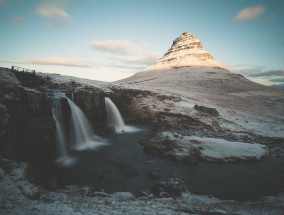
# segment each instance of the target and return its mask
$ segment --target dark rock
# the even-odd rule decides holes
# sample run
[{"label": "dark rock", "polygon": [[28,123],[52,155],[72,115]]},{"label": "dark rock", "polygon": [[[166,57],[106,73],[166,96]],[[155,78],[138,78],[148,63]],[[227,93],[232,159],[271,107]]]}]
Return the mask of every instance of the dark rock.
[{"label": "dark rock", "polygon": [[115,199],[124,201],[127,200],[135,200],[135,198],[132,193],[128,192],[116,192],[112,194],[111,193],[111,197],[115,198]]},{"label": "dark rock", "polygon": [[0,148],[5,148],[4,145],[6,144],[8,137],[8,131],[9,117],[9,113],[8,115],[6,106],[0,103],[0,143]]},{"label": "dark rock", "polygon": [[105,198],[109,196],[110,195],[104,192],[100,192],[96,191],[97,192],[94,192],[93,196],[96,197],[98,197]]},{"label": "dark rock", "polygon": [[160,182],[155,184],[153,188],[153,191],[155,195],[160,196],[161,193],[165,196],[169,197],[174,196],[179,196],[184,192],[186,191],[186,186],[180,179],[176,178],[170,178],[167,182],[163,181]]},{"label": "dark rock", "polygon": [[176,138],[179,138],[179,135],[175,133],[172,135]]},{"label": "dark rock", "polygon": [[145,191],[141,191],[139,194],[139,197],[150,197],[151,195],[150,191],[148,190],[143,190]]},{"label": "dark rock", "polygon": [[106,116],[106,112],[105,101],[104,92],[100,89],[92,87],[93,88],[87,89],[78,89],[74,91],[74,101],[83,111],[91,122],[94,127],[98,129],[99,129],[104,125],[106,125],[107,118]]},{"label": "dark rock", "polygon": [[175,142],[171,140],[165,139],[166,140],[156,141],[152,141],[150,140],[144,143],[144,150],[147,152],[151,153],[155,155],[166,155],[170,154],[173,150],[178,148],[178,144]]},{"label": "dark rock", "polygon": [[160,198],[168,198],[173,197],[173,195],[169,193],[163,191],[159,193],[158,196]]},{"label": "dark rock", "polygon": [[40,192],[36,191],[33,192],[25,193],[27,198],[28,198],[32,200],[39,200],[41,195]]},{"label": "dark rock", "polygon": [[211,108],[203,106],[195,105],[194,108],[195,109],[201,112],[208,114],[212,116],[217,117],[219,116],[219,112],[214,108]]},{"label": "dark rock", "polygon": [[[5,132],[4,137],[0,136],[1,141],[2,139],[0,146],[0,153],[5,156],[12,158],[16,158],[20,160],[30,161],[35,160],[42,161],[53,160],[55,153],[55,123],[53,118],[51,109],[52,107],[52,102],[50,97],[45,93],[36,90],[19,87],[17,89],[18,99],[8,98],[10,99],[4,98],[1,103],[7,108],[1,108],[2,112],[6,109],[4,116],[5,120],[0,120]],[[7,92],[10,91],[6,87]],[[7,124],[7,116],[9,121]]]}]

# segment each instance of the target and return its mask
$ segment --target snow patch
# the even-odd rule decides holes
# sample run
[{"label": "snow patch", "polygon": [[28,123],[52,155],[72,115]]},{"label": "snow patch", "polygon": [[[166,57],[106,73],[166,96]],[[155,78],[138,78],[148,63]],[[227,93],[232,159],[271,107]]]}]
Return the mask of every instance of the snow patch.
[{"label": "snow patch", "polygon": [[190,151],[189,149],[193,147],[199,150],[201,154],[201,158],[205,160],[212,161],[222,161],[229,162],[227,161],[245,160],[256,159],[258,160],[264,156],[268,155],[269,149],[264,145],[254,143],[234,142],[222,139],[212,138],[208,138],[192,136],[178,136],[170,132],[161,132],[156,135],[162,139],[166,139],[171,140],[175,142],[180,146],[178,150],[176,150],[176,155],[181,155],[183,156]]}]

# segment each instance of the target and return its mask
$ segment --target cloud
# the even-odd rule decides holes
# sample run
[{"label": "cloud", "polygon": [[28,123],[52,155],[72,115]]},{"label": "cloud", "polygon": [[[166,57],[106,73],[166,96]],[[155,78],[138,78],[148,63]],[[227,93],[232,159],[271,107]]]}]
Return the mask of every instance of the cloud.
[{"label": "cloud", "polygon": [[40,16],[45,18],[49,20],[50,22],[48,25],[48,27],[53,28],[62,27],[66,25],[70,22],[71,18],[71,17],[64,8],[64,6],[69,2],[65,0],[58,0],[56,1],[46,1],[38,6],[36,9],[36,13]]},{"label": "cloud", "polygon": [[244,75],[248,75],[252,74],[259,73],[263,72],[266,68],[265,66],[254,65],[242,64],[235,65],[229,64],[224,63],[224,66],[225,64],[227,68],[233,72],[238,73]]},{"label": "cloud", "polygon": [[282,76],[280,77],[284,76],[284,70],[271,70],[273,71],[259,72],[261,73],[248,74],[249,77],[262,77],[277,76]]},{"label": "cloud", "polygon": [[37,8],[37,13],[41,16],[50,18],[59,17],[64,18],[68,18],[70,17],[68,13],[64,10],[58,6],[56,5],[41,5],[41,6]]},{"label": "cloud", "polygon": [[144,51],[144,47],[140,45],[132,43],[127,40],[100,40],[102,41],[96,40],[94,40],[90,42],[91,47],[96,50],[109,53],[116,54],[122,54],[139,53]]},{"label": "cloud", "polygon": [[17,16],[13,16],[15,17],[12,17],[11,22],[15,24],[20,25],[25,24],[25,22],[23,18]]},{"label": "cloud", "polygon": [[150,53],[141,55],[135,55],[117,56],[111,58],[117,60],[127,63],[140,64],[145,65],[149,65],[153,63],[158,60],[158,59],[162,57],[163,54],[158,52],[152,52],[154,53]]},{"label": "cloud", "polygon": [[91,61],[74,59],[68,58],[35,58],[37,59],[32,59],[26,62],[26,63],[31,64],[49,65],[62,66],[77,67],[90,68],[95,66],[96,65],[95,63]]},{"label": "cloud", "polygon": [[234,21],[237,22],[246,21],[251,20],[257,17],[263,13],[267,9],[263,6],[259,5],[260,6],[251,7],[247,7],[243,9],[234,17]]},{"label": "cloud", "polygon": [[284,82],[284,77],[280,78],[276,78],[269,80],[272,82]]}]

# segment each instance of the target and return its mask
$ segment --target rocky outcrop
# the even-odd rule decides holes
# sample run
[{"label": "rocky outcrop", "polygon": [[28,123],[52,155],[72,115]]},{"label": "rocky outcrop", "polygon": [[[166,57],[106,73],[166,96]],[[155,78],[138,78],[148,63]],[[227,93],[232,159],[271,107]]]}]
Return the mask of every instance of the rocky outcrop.
[{"label": "rocky outcrop", "polygon": [[94,88],[87,88],[74,89],[74,101],[83,111],[96,129],[99,129],[106,124],[106,113],[105,100],[104,93],[101,89],[93,87]]},{"label": "rocky outcrop", "polygon": [[208,114],[212,116],[217,117],[219,116],[219,112],[214,108],[211,108],[199,105],[195,105],[194,108],[195,109],[201,112]]},{"label": "rocky outcrop", "polygon": [[[74,82],[60,84],[51,81],[51,77],[24,72],[15,72],[9,69],[1,68],[0,91],[0,154],[4,156],[27,161],[37,160],[38,161],[52,161],[56,154],[55,129],[56,125],[53,116],[52,109],[53,103],[52,99],[53,95],[59,92],[64,93],[80,107],[94,126],[96,130],[102,129],[106,123],[106,110],[105,106],[104,93],[101,89],[84,85]],[[66,99],[62,99],[61,104],[63,118],[64,128],[66,128],[66,135],[69,136],[69,130],[71,111],[68,103]]]},{"label": "rocky outcrop", "polygon": [[47,93],[41,92],[35,89],[23,87],[22,83],[17,78],[11,70],[1,68],[0,93],[0,151],[1,155],[17,159],[30,161],[35,160],[41,161],[46,160],[51,160],[55,154],[55,147],[54,134],[55,122],[54,122],[51,109],[52,105],[51,99]]},{"label": "rocky outcrop", "polygon": [[14,157],[21,160],[33,160],[39,158],[39,160],[50,159],[54,153],[55,146],[54,139],[54,133],[55,123],[51,112],[52,102],[50,98],[45,93],[25,88],[19,86],[16,90],[18,97],[5,98],[5,96],[1,98],[1,109],[3,121],[1,122],[2,126],[2,135],[3,141],[1,145],[2,149],[1,152],[10,157]]}]

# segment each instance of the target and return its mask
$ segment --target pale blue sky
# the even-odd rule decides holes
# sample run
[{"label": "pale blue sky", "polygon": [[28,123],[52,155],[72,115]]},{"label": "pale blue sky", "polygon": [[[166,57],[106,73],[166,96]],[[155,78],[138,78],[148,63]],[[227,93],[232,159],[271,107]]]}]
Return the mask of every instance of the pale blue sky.
[{"label": "pale blue sky", "polygon": [[66,74],[98,80],[111,81],[127,77],[142,69],[156,60],[169,49],[174,39],[186,31],[190,32],[198,36],[203,42],[205,47],[217,60],[225,65],[230,69],[241,73],[252,79],[265,84],[282,83],[284,71],[284,0],[240,0],[236,1],[228,0],[105,0],[0,0],[0,48],[0,66],[7,67],[15,65],[42,71]]}]

